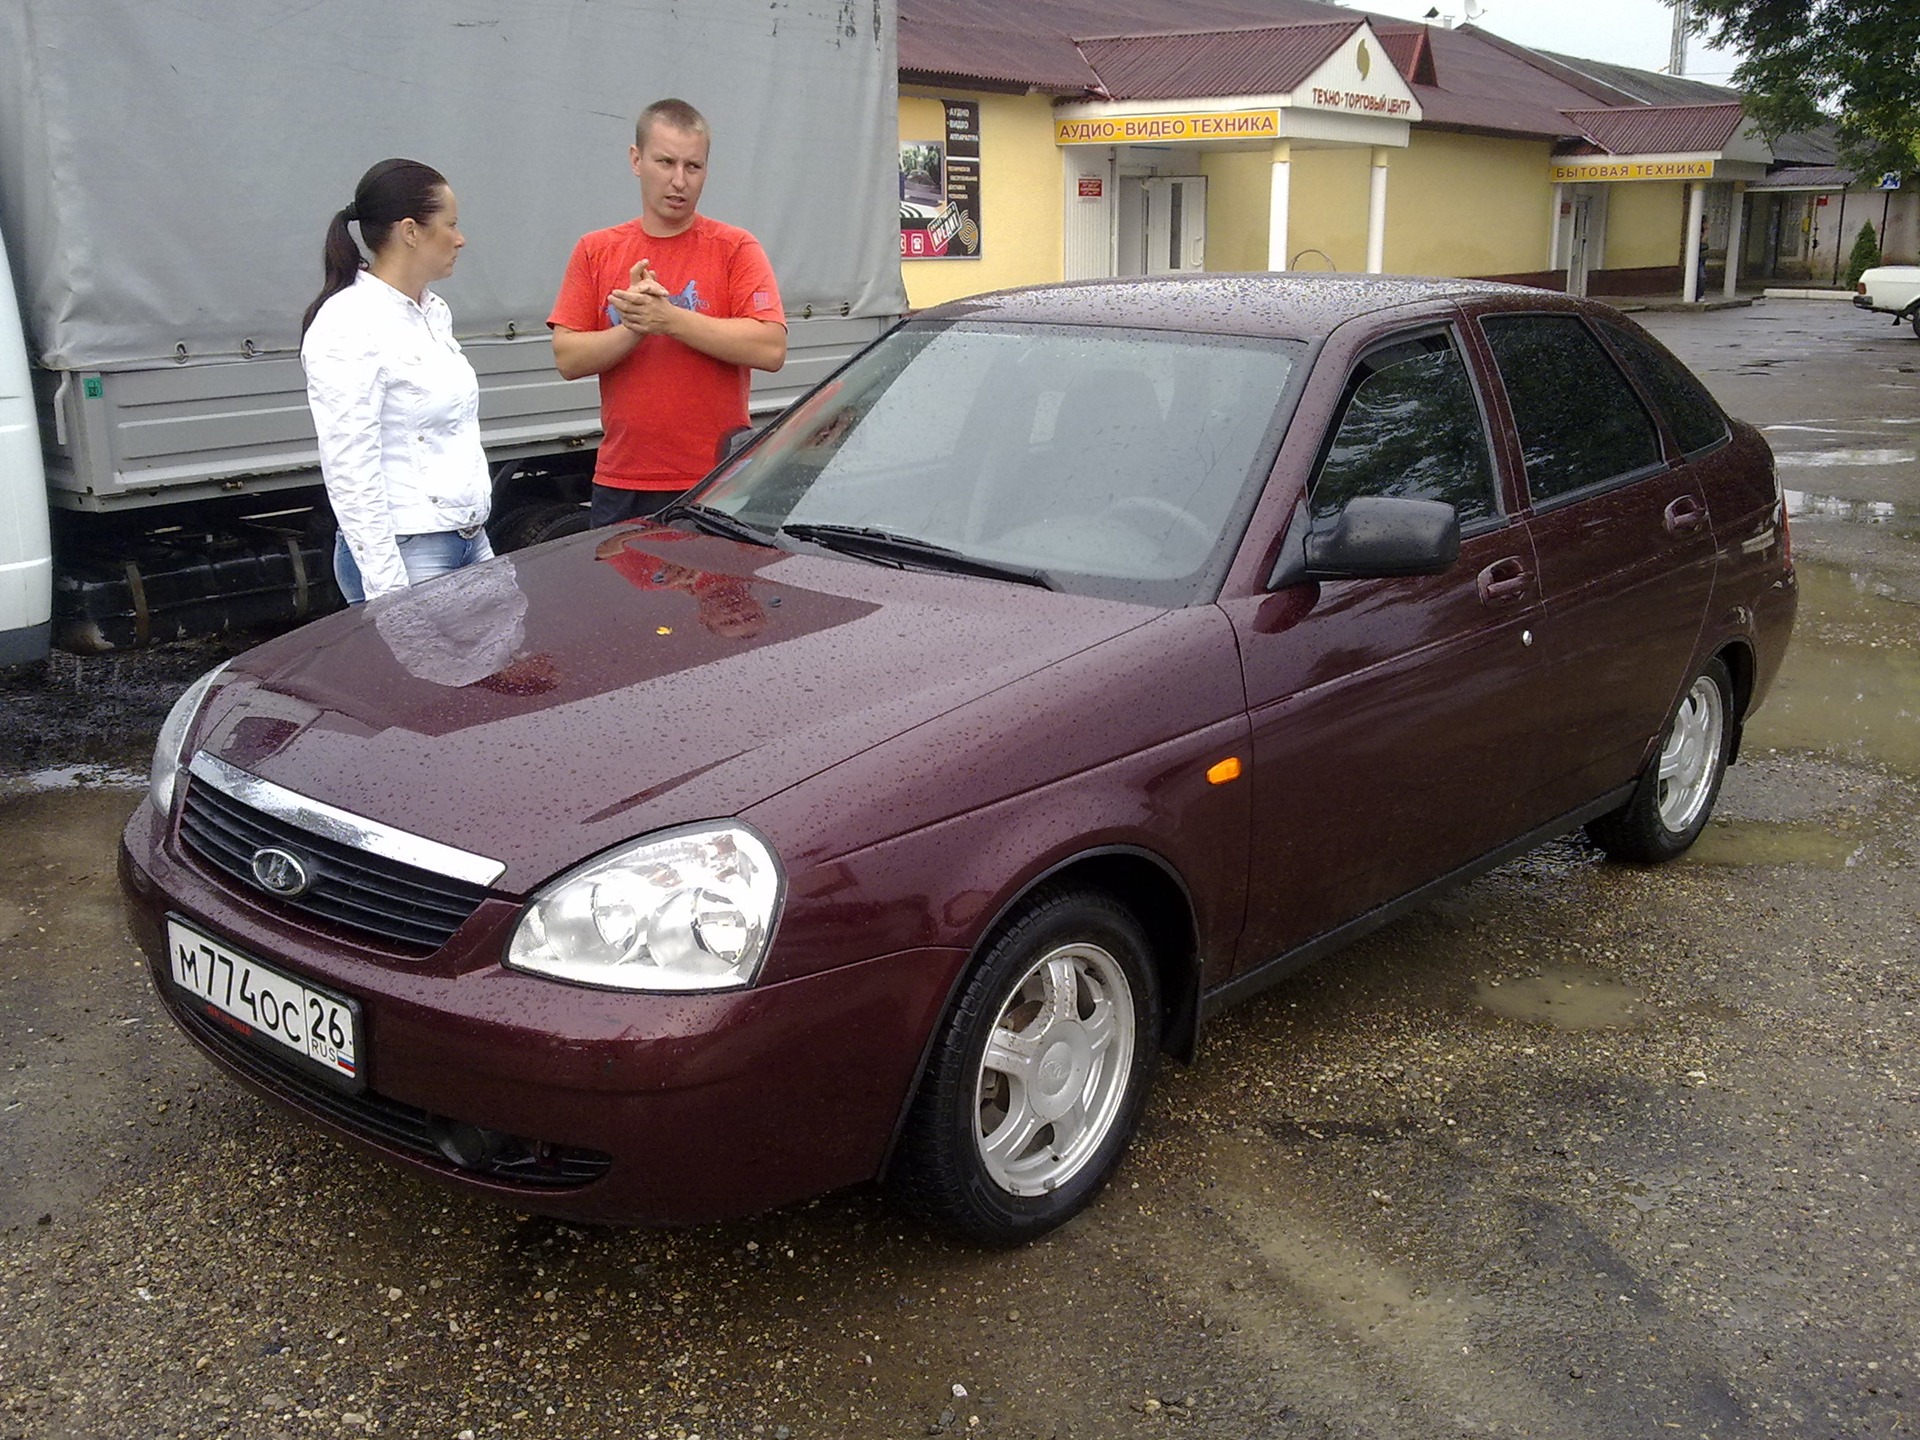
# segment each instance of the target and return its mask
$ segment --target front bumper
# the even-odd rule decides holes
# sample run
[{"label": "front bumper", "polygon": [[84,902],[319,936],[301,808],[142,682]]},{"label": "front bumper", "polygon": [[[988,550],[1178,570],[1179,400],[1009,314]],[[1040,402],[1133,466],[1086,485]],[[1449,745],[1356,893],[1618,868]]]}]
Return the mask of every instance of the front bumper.
[{"label": "front bumper", "polygon": [[[518,907],[490,901],[427,963],[397,958],[284,920],[168,850],[161,818],[143,801],[122,836],[120,874],[130,929],[147,956],[157,992],[173,1019],[220,1065],[255,1090],[393,1161],[515,1206],[572,1219],[625,1223],[696,1223],[751,1213],[877,1176],[964,953],[935,947],[864,959],[802,978],[716,995],[656,995],[587,990],[508,970],[487,958],[499,955]],[[238,951],[356,999],[362,1008],[365,1094],[348,1097],[224,1031],[171,982],[165,920],[171,912]],[[532,1162],[514,1172],[470,1164],[473,1131],[530,1142]]]}]

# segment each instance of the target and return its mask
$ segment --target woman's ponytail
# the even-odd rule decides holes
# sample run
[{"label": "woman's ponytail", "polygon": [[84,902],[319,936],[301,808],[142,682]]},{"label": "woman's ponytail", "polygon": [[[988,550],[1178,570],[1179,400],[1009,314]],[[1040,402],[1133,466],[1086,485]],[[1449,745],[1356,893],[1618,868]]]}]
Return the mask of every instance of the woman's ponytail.
[{"label": "woman's ponytail", "polygon": [[300,332],[303,339],[319,311],[328,299],[353,284],[362,265],[362,254],[349,229],[349,223],[355,216],[355,206],[348,206],[335,214],[328,227],[323,250],[324,284],[318,295],[305,311]]}]

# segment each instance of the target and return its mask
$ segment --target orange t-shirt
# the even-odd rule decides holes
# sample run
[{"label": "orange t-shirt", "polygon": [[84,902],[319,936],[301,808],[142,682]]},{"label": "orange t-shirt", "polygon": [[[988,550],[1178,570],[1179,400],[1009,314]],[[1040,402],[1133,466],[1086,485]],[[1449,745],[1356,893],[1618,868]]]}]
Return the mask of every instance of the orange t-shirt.
[{"label": "orange t-shirt", "polygon": [[[599,376],[604,437],[597,456],[595,482],[617,489],[676,490],[687,488],[713,468],[722,435],[748,423],[749,367],[718,361],[666,336],[647,336],[630,356]],[[700,215],[679,235],[660,239],[647,233],[639,219],[583,236],[575,247],[547,324],[584,332],[611,328],[607,295],[628,287],[633,265],[644,258],[677,305],[719,318],[748,317],[784,325],[784,313],[771,266],[759,242],[745,230]]]}]

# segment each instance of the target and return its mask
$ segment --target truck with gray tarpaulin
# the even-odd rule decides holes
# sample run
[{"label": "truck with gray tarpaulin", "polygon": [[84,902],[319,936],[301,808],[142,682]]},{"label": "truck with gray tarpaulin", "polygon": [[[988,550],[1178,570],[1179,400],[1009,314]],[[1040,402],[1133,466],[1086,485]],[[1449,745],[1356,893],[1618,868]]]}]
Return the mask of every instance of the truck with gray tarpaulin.
[{"label": "truck with gray tarpaulin", "polygon": [[754,410],[780,408],[905,311],[898,261],[894,11],[890,0],[327,0],[11,0],[0,8],[0,229],[14,296],[0,283],[0,661],[30,659],[47,642],[98,652],[199,631],[291,619],[332,604],[331,534],[297,352],[299,317],[319,287],[323,230],[368,164],[394,154],[422,160],[448,175],[469,243],[443,293],[482,385],[482,429],[495,477],[493,536],[503,550],[580,527],[599,424],[596,382],[560,379],[544,322],[576,236],[633,217],[640,202],[627,154],[637,110],[666,94],[688,100],[710,117],[715,137],[702,211],[753,230],[772,257],[790,322],[790,358],[781,373],[756,377]]}]

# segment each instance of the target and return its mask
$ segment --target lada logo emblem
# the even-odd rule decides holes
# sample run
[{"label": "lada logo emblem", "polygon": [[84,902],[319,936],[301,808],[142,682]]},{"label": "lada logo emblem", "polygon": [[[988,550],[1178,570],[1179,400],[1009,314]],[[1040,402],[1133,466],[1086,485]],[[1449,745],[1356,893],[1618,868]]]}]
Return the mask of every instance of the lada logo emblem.
[{"label": "lada logo emblem", "polygon": [[275,895],[284,898],[294,898],[306,893],[312,882],[306,866],[299,857],[286,850],[270,846],[257,849],[251,858],[251,872],[260,886]]}]

